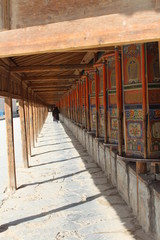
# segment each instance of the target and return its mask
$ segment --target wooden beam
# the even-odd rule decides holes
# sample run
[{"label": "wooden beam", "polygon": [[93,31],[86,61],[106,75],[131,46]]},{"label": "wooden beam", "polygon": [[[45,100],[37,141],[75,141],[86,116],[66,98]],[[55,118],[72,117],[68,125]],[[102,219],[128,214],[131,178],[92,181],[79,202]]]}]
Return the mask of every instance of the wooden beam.
[{"label": "wooden beam", "polygon": [[[159,12],[155,11],[155,6],[151,9],[137,11],[133,14],[126,14],[118,13],[100,16],[61,22],[44,25],[18,29],[14,30],[6,31],[0,33],[0,58],[22,55],[35,54],[51,52],[61,52],[74,50],[87,49],[93,48],[127,44],[145,42],[156,41],[160,41],[160,30],[159,26],[160,22],[160,16]],[[132,6],[130,6],[131,10]]]},{"label": "wooden beam", "polygon": [[40,91],[38,90],[43,91],[48,91],[46,90],[55,91],[64,91],[69,90],[68,86],[67,88],[61,87],[56,87],[58,88],[54,87],[33,87],[32,90],[35,91]]},{"label": "wooden beam", "polygon": [[45,81],[50,80],[54,81],[55,79],[55,81],[60,80],[66,80],[71,81],[77,79],[81,78],[80,77],[79,75],[64,75],[59,76],[37,76],[39,77],[35,76],[31,77],[26,77],[22,78],[22,81],[40,81],[44,80]]},{"label": "wooden beam", "polygon": [[73,85],[71,84],[66,83],[68,82],[64,82],[60,83],[62,82],[59,83],[55,82],[57,83],[52,84],[54,83],[36,83],[32,84],[34,83],[27,85],[31,88],[37,87],[35,88],[42,87],[56,87],[54,88],[59,87],[68,87]]},{"label": "wooden beam", "polygon": [[12,104],[12,99],[11,97],[7,97],[6,99],[5,97],[5,111],[6,127],[6,131],[7,145],[8,163],[8,167],[9,185],[9,189],[14,190],[16,190],[17,186],[16,179],[16,172],[15,161],[14,144],[14,140],[13,125],[13,121]]},{"label": "wooden beam", "polygon": [[92,66],[92,64],[64,64],[62,65],[45,65],[31,66],[11,67],[11,72],[47,72],[55,71],[72,70],[77,70],[77,69],[81,70],[86,69],[90,69]]},{"label": "wooden beam", "polygon": [[64,93],[70,89],[63,90],[61,89],[54,89],[48,88],[50,89],[34,89],[34,92],[38,92],[41,93],[46,92],[44,93],[49,92],[53,92],[58,93],[56,92],[60,93]]},{"label": "wooden beam", "polygon": [[10,0],[1,0],[0,5],[0,29],[1,31],[5,30],[9,30],[10,28]]}]

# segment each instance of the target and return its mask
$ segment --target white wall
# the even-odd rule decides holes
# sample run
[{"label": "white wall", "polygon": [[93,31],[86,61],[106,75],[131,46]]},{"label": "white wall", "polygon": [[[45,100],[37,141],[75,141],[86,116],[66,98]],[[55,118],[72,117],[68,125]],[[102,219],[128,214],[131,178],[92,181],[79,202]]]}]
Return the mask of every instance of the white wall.
[{"label": "white wall", "polygon": [[[0,98],[0,116],[2,111],[4,114],[4,98]],[[16,99],[13,99],[12,101],[13,113],[16,113],[17,112]]]}]

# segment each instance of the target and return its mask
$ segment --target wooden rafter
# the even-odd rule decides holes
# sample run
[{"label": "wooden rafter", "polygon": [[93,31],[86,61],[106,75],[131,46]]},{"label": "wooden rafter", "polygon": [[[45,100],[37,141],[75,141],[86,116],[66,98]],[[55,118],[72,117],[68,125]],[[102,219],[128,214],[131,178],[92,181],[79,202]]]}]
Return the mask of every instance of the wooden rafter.
[{"label": "wooden rafter", "polygon": [[61,65],[45,65],[33,66],[13,67],[11,68],[11,72],[46,72],[55,71],[70,70],[74,70],[78,69],[81,70],[86,69],[90,69],[92,66],[92,64],[65,64]]},{"label": "wooden rafter", "polygon": [[78,79],[81,77],[78,75],[64,75],[59,76],[42,76],[26,77],[22,78],[23,81],[33,81],[31,82],[35,81],[33,82],[39,81],[43,81],[50,80],[54,81],[63,80],[67,80],[71,81],[72,80]]}]

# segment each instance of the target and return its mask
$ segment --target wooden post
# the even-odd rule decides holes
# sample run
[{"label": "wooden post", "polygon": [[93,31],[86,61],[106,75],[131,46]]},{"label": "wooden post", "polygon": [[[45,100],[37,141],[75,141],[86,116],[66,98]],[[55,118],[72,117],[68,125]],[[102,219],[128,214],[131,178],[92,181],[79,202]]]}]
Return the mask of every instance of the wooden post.
[{"label": "wooden post", "polygon": [[33,141],[34,143],[33,134],[33,118],[32,103],[30,99],[29,101],[29,121],[30,133],[30,137],[31,147],[33,147]]},{"label": "wooden post", "polygon": [[[145,68],[145,48],[143,43],[142,45],[142,57],[141,55],[142,61],[141,60],[142,68],[142,89],[143,101],[142,106],[143,104],[143,130],[142,128],[144,139],[144,158],[147,158],[147,131],[146,133],[147,129],[147,106],[146,89],[146,85]],[[137,161],[136,166],[136,170],[137,174],[142,173],[146,173],[147,169],[147,167],[146,163],[138,163]]]},{"label": "wooden post", "polygon": [[19,112],[20,116],[21,132],[22,146],[23,162],[24,167],[27,168],[29,167],[28,154],[27,143],[27,139],[26,124],[25,114],[24,107],[24,100],[19,100]]},{"label": "wooden post", "polygon": [[96,94],[95,92],[96,98],[96,136],[98,139],[99,135],[99,128],[98,124],[99,118],[99,112],[98,114],[99,110],[99,80],[97,72],[97,68],[96,70],[95,73],[95,90]]},{"label": "wooden post", "polygon": [[159,40],[158,45],[159,57],[159,74],[160,72],[160,42]]},{"label": "wooden post", "polygon": [[80,122],[82,125],[82,121],[83,107],[83,91],[82,82],[80,82]]},{"label": "wooden post", "polygon": [[14,190],[16,190],[17,186],[16,179],[16,172],[15,161],[14,144],[14,140],[13,125],[13,121],[12,104],[12,99],[11,97],[7,97],[6,99],[5,97],[5,113],[6,125],[6,129],[7,147],[8,163],[8,167],[9,185],[9,189]]},{"label": "wooden post", "polygon": [[79,123],[79,84],[77,84],[76,91],[76,122]]},{"label": "wooden post", "polygon": [[71,119],[71,92],[69,90],[68,95],[68,118]]},{"label": "wooden post", "polygon": [[27,136],[27,141],[28,153],[31,157],[31,149],[30,138],[30,134],[29,119],[29,108],[28,104],[29,106],[28,102],[25,102],[25,106],[24,104],[25,108],[25,114],[26,124],[26,128],[27,132],[26,130]]},{"label": "wooden post", "polygon": [[86,104],[87,112],[86,110],[87,114],[87,130],[90,131],[91,130],[90,121],[90,116],[89,101],[89,82],[88,75],[87,73],[86,80]]},{"label": "wooden post", "polygon": [[83,87],[83,92],[84,100],[84,104],[85,118],[85,129],[87,129],[87,112],[86,99],[86,80],[84,80]]},{"label": "wooden post", "polygon": [[35,148],[36,138],[36,110],[35,101],[33,104],[33,119],[34,133],[34,146]]},{"label": "wooden post", "polygon": [[[155,173],[159,173],[159,164],[153,163],[151,163],[151,172],[157,174]],[[159,76],[160,74],[160,40],[158,43],[158,48],[159,62]]]},{"label": "wooden post", "polygon": [[38,110],[37,101],[36,103],[35,109],[36,121],[36,141],[37,143],[38,133]]},{"label": "wooden post", "polygon": [[104,62],[103,67],[103,97],[104,113],[104,143],[107,143],[107,105],[106,100],[107,102],[106,97],[106,89],[107,85],[106,72],[106,65]]},{"label": "wooden post", "polygon": [[122,123],[122,87],[121,70],[121,66],[119,57],[118,48],[115,48],[115,62],[116,78],[116,89],[117,105],[117,111],[118,127],[118,147],[119,155],[122,156],[122,148],[123,140]]}]

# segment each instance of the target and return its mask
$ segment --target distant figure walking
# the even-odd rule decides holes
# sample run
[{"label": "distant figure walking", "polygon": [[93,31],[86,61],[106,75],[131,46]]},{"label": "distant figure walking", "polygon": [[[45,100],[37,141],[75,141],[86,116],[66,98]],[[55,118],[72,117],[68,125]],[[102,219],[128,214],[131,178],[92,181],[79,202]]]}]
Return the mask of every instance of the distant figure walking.
[{"label": "distant figure walking", "polygon": [[60,114],[58,107],[57,108],[54,104],[53,107],[52,113],[53,119],[53,121],[57,121],[58,124],[59,118],[59,112]]}]

